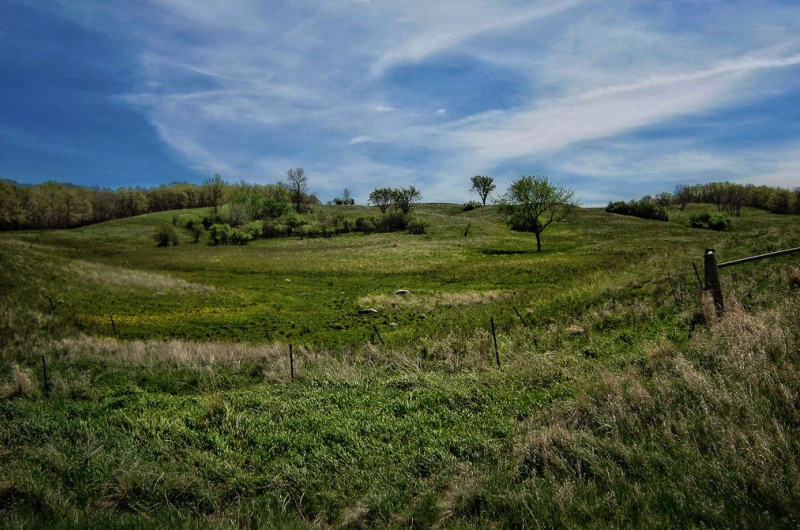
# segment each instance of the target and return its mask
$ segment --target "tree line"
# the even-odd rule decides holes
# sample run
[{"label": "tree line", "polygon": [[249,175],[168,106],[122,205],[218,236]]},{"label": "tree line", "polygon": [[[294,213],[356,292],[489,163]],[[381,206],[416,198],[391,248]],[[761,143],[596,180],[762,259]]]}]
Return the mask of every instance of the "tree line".
[{"label": "tree line", "polygon": [[92,188],[50,181],[34,185],[19,184],[12,180],[0,179],[0,230],[49,229],[74,228],[111,220],[164,211],[197,208],[213,208],[215,215],[221,206],[235,200],[244,208],[268,207],[267,201],[291,203],[301,209],[308,204],[319,204],[319,200],[302,186],[298,189],[282,182],[272,185],[255,185],[242,182],[236,183],[225,182],[218,174],[198,185],[185,182],[176,182],[152,188],[119,188],[115,190],[104,188]]},{"label": "tree line", "polygon": [[692,185],[678,185],[673,194],[666,193],[658,195],[651,199],[658,203],[667,205],[678,205],[684,210],[686,203],[703,203],[715,205],[718,211],[739,217],[742,206],[765,210],[777,214],[800,214],[800,187],[791,190],[784,188],[749,184],[745,185],[727,182],[712,182],[712,183]]}]

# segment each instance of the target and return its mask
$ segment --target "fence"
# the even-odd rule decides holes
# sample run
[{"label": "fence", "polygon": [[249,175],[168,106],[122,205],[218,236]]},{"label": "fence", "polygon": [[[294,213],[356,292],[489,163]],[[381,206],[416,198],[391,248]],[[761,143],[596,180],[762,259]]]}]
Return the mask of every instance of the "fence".
[{"label": "fence", "polygon": [[724,303],[720,280],[719,269],[777,256],[800,252],[800,247],[739,259],[718,264],[715,249],[706,249],[704,256],[705,289],[711,291],[718,316],[724,315]]}]

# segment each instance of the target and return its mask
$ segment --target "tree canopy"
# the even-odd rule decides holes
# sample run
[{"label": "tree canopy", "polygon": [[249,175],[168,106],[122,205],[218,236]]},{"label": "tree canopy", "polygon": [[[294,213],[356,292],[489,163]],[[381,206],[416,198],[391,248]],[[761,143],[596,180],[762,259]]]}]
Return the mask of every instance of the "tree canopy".
[{"label": "tree canopy", "polygon": [[552,222],[559,222],[568,218],[579,204],[574,198],[574,191],[569,188],[553,186],[545,176],[523,176],[513,182],[500,202],[500,212],[507,223],[513,230],[531,232],[535,234],[537,243],[537,251],[541,251],[541,234]]},{"label": "tree canopy", "polygon": [[478,194],[482,201],[484,208],[488,197],[496,187],[493,178],[483,175],[478,175],[471,178],[472,186],[470,191]]}]

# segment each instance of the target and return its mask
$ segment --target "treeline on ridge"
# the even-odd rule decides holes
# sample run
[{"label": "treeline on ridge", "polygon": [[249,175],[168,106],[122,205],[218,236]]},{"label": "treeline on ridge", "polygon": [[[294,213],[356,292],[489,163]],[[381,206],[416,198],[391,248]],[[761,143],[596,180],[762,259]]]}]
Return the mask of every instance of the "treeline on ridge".
[{"label": "treeline on ridge", "polygon": [[800,214],[800,188],[788,189],[763,185],[759,186],[749,184],[745,185],[727,182],[714,182],[705,184],[690,185],[678,185],[673,193],[663,192],[654,197],[649,195],[638,200],[610,202],[606,208],[607,212],[663,221],[668,221],[668,209],[672,206],[679,206],[683,211],[688,203],[701,203],[715,205],[718,212],[739,217],[742,206],[765,210],[775,214]]},{"label": "treeline on ridge", "polygon": [[[286,184],[279,181],[275,184],[259,185],[242,182],[232,184],[223,181],[218,174],[199,185],[181,182],[145,189],[141,188],[121,188],[114,190],[102,188],[91,188],[50,181],[35,185],[22,185],[10,180],[0,179],[0,230],[49,229],[73,228],[106,221],[165,211],[207,207],[214,209],[215,215],[219,207],[242,195],[257,196],[267,203],[289,203],[292,199],[292,189]],[[312,194],[301,193],[301,205],[319,204],[319,200]]]}]

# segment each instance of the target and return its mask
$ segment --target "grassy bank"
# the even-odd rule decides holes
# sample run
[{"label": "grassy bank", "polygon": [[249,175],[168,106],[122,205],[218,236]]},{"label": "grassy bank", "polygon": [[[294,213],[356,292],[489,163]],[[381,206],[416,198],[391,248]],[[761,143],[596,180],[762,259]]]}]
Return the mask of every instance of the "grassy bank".
[{"label": "grassy bank", "polygon": [[[795,219],[746,210],[727,234],[690,230],[679,213],[667,224],[583,210],[573,222],[545,231],[541,254],[530,235],[508,232],[487,208],[465,213],[451,205],[422,205],[419,214],[431,224],[427,234],[346,235],[330,239],[258,241],[246,247],[212,247],[184,242],[174,248],[156,249],[149,235],[171,212],[68,231],[13,233],[0,237],[0,341],[0,527],[98,527],[494,528],[517,527],[796,527],[800,522],[799,401],[800,298],[792,256],[726,270],[723,280],[728,312],[720,319],[700,296],[692,264],[711,246],[726,260],[798,245],[800,229]],[[378,310],[377,317],[357,314],[365,306]],[[42,356],[48,367],[47,390],[42,375]],[[489,319],[496,323],[497,355]]]}]

